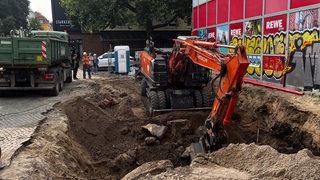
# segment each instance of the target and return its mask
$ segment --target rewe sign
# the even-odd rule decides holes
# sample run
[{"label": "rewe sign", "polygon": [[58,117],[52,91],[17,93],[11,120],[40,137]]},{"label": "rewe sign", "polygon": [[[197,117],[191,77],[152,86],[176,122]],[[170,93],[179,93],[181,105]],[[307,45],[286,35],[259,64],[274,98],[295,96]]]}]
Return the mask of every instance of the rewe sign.
[{"label": "rewe sign", "polygon": [[270,34],[274,34],[281,31],[285,31],[286,29],[287,15],[285,14],[283,15],[276,16],[272,17],[269,17],[264,19],[264,33],[265,35]]},{"label": "rewe sign", "polygon": [[267,21],[266,24],[266,29],[273,29],[274,28],[279,29],[283,29],[283,25],[282,24],[283,20],[281,19],[279,20],[271,21]]}]

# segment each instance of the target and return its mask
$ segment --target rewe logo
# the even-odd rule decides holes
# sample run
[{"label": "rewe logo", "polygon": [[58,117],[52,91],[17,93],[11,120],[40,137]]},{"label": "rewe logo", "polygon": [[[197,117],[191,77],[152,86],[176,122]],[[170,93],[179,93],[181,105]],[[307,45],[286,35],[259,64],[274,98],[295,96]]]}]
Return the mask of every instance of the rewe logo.
[{"label": "rewe logo", "polygon": [[277,20],[273,21],[267,21],[266,24],[266,29],[281,28],[282,30],[283,27],[282,20]]},{"label": "rewe logo", "polygon": [[241,29],[231,29],[230,33],[232,37],[233,36],[241,36]]},{"label": "rewe logo", "polygon": [[215,32],[211,32],[209,33],[208,34],[208,38],[215,38]]}]

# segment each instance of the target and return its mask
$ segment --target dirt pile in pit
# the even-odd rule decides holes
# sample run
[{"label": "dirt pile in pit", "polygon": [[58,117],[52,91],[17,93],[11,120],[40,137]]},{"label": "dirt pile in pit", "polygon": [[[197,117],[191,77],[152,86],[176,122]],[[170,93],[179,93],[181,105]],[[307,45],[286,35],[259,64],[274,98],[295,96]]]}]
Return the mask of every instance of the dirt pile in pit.
[{"label": "dirt pile in pit", "polygon": [[[58,106],[59,113],[65,113],[66,117],[53,112],[48,115],[48,122],[41,126],[29,145],[19,155],[19,160],[13,163],[11,172],[7,169],[6,177],[12,177],[16,173],[20,177],[30,177],[50,177],[80,179],[119,179],[145,162],[169,159],[176,168],[168,171],[164,177],[179,177],[185,179],[209,179],[220,178],[219,173],[229,174],[233,172],[243,178],[254,177],[260,178],[269,177],[282,179],[289,176],[287,173],[295,170],[297,174],[312,173],[314,165],[318,166],[316,159],[304,150],[296,154],[288,155],[278,153],[270,147],[254,145],[231,145],[226,148],[205,156],[189,166],[190,160],[185,158],[181,158],[181,154],[191,142],[197,141],[199,135],[194,132],[198,127],[203,124],[209,113],[208,111],[198,112],[173,112],[160,114],[152,118],[148,117],[145,107],[145,98],[140,98],[140,82],[125,76],[96,81],[95,92],[84,97],[79,97]],[[267,144],[284,153],[294,153],[304,148],[309,148],[314,154],[318,154],[318,148],[320,143],[319,106],[307,96],[302,98],[260,87],[245,85],[230,125],[227,129],[231,143],[248,143]],[[150,137],[150,133],[140,127],[152,123],[169,127],[163,138],[154,140],[153,145],[146,145],[145,138]],[[180,119],[189,120],[190,125],[173,126],[168,123]],[[310,164],[301,159],[309,159]],[[14,172],[19,168],[19,173]],[[175,174],[170,176],[170,171]],[[286,166],[289,161],[290,166]],[[273,165],[277,163],[277,168]],[[282,165],[285,169],[281,170]]]},{"label": "dirt pile in pit", "polygon": [[320,179],[320,174],[316,173],[320,171],[320,158],[313,155],[310,151],[306,149],[302,150],[295,154],[282,154],[278,152],[269,146],[258,146],[254,144],[247,145],[243,144],[233,144],[223,149],[209,155],[207,161],[208,162],[214,163],[224,167],[237,169],[243,171],[248,172],[255,178],[261,179],[262,178],[296,179]]},{"label": "dirt pile in pit", "polygon": [[[320,110],[313,111],[313,108],[309,108],[307,107],[318,106],[317,98],[311,98],[308,96],[297,96],[295,95],[251,85],[246,85],[240,97],[239,101],[230,125],[227,129],[228,135],[229,133],[230,142],[235,143],[249,143],[253,142],[260,144],[269,145],[282,153],[295,153],[304,148],[308,148],[310,150],[316,155],[320,155],[320,143],[319,139],[320,135]],[[297,101],[297,99],[304,99],[307,101]]]},{"label": "dirt pile in pit", "polygon": [[308,150],[304,149],[295,154],[281,154],[269,146],[260,146],[253,144],[231,144],[227,147],[219,150],[213,153],[209,154],[198,155],[192,162],[190,166],[186,167],[180,167],[173,169],[169,169],[165,172],[155,175],[146,174],[140,175],[136,175],[137,179],[206,179],[281,179],[319,179],[320,177],[319,173],[320,169],[320,158],[314,155]]},{"label": "dirt pile in pit", "polygon": [[[93,172],[98,177],[105,177],[109,175],[116,178],[123,177],[124,175],[145,162],[167,159],[172,161],[175,167],[188,165],[189,159],[181,159],[181,155],[189,144],[198,140],[199,135],[195,133],[197,128],[202,125],[209,112],[173,112],[161,114],[151,118],[147,116],[145,105],[145,98],[141,98],[139,94],[140,89],[139,82],[129,79],[119,81],[115,79],[113,80],[103,81],[100,88],[97,88],[96,93],[85,98],[79,98],[70,103],[65,105],[65,111],[69,119],[69,130],[68,134],[77,142],[81,144],[84,148],[92,156]],[[285,98],[281,96],[281,92],[275,93],[271,90],[246,85],[242,93],[230,126],[227,129],[231,143],[250,143],[255,142],[259,144],[268,144],[280,152],[287,153],[295,153],[304,148],[309,148],[314,154],[318,154],[319,150],[317,142],[313,139],[314,135],[303,127],[307,122],[314,117],[313,113],[299,109]],[[146,145],[145,138],[151,135],[140,127],[149,123],[168,126],[168,130],[164,137],[155,141],[153,145]],[[178,119],[190,120],[189,126],[173,127],[168,123]]]},{"label": "dirt pile in pit", "polygon": [[[117,178],[123,177],[127,173],[142,164],[150,161],[168,159],[172,161],[175,166],[184,166],[189,164],[191,160],[181,158],[181,155],[187,146],[198,137],[193,134],[193,130],[203,123],[203,119],[207,116],[208,112],[174,112],[163,114],[150,118],[147,114],[143,100],[139,94],[139,87],[135,81],[131,79],[127,80],[102,81],[100,88],[97,88],[95,94],[85,97],[79,97],[64,105],[65,112],[69,120],[68,125],[68,135],[83,147],[83,151],[88,152],[92,159],[82,161],[86,162],[91,161],[91,167],[84,170],[98,178],[112,177]],[[149,123],[153,123],[167,126],[167,132],[161,139],[157,138],[151,145],[147,145],[145,139],[152,135],[141,127]],[[171,126],[166,122],[177,119],[187,119],[192,120],[189,125],[182,130],[173,131]]]}]

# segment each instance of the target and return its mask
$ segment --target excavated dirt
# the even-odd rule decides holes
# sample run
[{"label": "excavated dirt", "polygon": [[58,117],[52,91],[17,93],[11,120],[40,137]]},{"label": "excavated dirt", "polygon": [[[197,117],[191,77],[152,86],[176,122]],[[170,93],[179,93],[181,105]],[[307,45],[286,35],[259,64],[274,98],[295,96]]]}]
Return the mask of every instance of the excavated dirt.
[{"label": "excavated dirt", "polygon": [[[140,96],[140,82],[131,77],[125,76],[113,76],[96,79],[94,84],[88,86],[89,95],[77,97],[59,105],[51,112],[47,114],[47,119],[39,128],[31,141],[12,162],[11,166],[4,169],[0,174],[5,180],[9,177],[58,178],[103,179],[120,179],[134,169],[147,162],[161,160],[170,160],[175,167],[186,167],[191,163],[190,158],[180,157],[186,148],[193,142],[197,141],[199,136],[196,129],[203,124],[210,111],[186,112],[174,112],[162,113],[150,118],[147,114],[146,105],[146,99]],[[295,154],[304,149],[308,149],[316,156],[320,156],[320,111],[319,107],[320,99],[318,95],[309,95],[299,96],[261,87],[245,84],[230,125],[227,129],[231,145],[212,154],[212,158],[219,155],[220,159],[214,162],[222,161],[222,156],[229,156],[231,151],[237,151],[254,149],[255,153],[262,152],[271,154],[262,160],[272,162],[277,154]],[[253,172],[244,160],[247,154],[241,156],[231,157],[233,165],[223,161],[219,166],[237,168],[249,173]],[[167,126],[167,130],[162,138],[154,138],[149,132],[141,127],[150,123]],[[181,119],[190,121],[189,125],[173,126],[168,122]],[[274,176],[263,176],[263,172],[258,172],[252,177],[261,178]],[[308,168],[304,167],[300,173],[306,173]],[[257,145],[269,145],[262,149]],[[285,159],[279,166],[280,167],[286,163]],[[241,176],[245,179],[251,176]],[[297,169],[295,173],[299,173],[299,167]],[[249,162],[254,164],[254,159]],[[169,177],[165,175],[159,178]],[[309,169],[313,168],[311,163]]]},{"label": "excavated dirt", "polygon": [[[150,118],[147,114],[144,103],[145,99],[141,98],[139,94],[140,90],[140,82],[130,79],[114,80],[110,81],[106,80],[96,87],[98,93],[92,95],[86,98],[82,97],[77,98],[64,105],[64,109],[69,120],[69,128],[68,135],[73,139],[83,146],[86,151],[88,151],[93,161],[98,162],[99,165],[104,164],[100,171],[97,175],[101,177],[108,175],[115,177],[122,177],[131,170],[146,162],[164,159],[168,159],[172,161],[175,166],[184,166],[189,164],[191,160],[179,158],[185,149],[192,142],[198,139],[193,133],[193,129],[201,125],[209,112],[174,112],[163,114]],[[141,127],[149,123],[167,126],[167,122],[176,119],[188,119],[193,120],[190,127],[175,133],[168,125],[167,132],[160,140],[156,140],[148,146],[144,140],[152,135]]]},{"label": "excavated dirt", "polygon": [[[230,142],[235,143],[248,143],[255,142],[256,144],[269,145],[281,153],[296,153],[300,150],[306,148],[312,151],[314,155],[320,155],[319,134],[315,135],[315,139],[313,139],[313,128],[319,128],[319,122],[315,123],[312,129],[307,128],[308,124],[318,120],[320,110],[309,108],[310,106],[317,107],[320,102],[319,96],[314,97],[306,95],[300,97],[290,94],[283,93],[268,89],[251,86],[245,86],[236,110],[234,114],[232,123],[228,128]],[[297,99],[304,100],[305,102],[297,101]],[[307,106],[303,104],[309,104]]]}]

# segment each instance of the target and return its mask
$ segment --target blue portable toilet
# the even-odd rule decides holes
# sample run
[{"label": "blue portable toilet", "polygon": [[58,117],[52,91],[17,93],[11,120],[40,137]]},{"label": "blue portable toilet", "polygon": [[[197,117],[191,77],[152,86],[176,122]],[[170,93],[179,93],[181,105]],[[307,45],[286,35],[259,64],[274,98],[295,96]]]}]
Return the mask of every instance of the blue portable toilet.
[{"label": "blue portable toilet", "polygon": [[125,45],[121,46],[116,46],[114,47],[115,65],[115,69],[116,73],[129,73],[130,71],[130,50],[129,46]]}]

